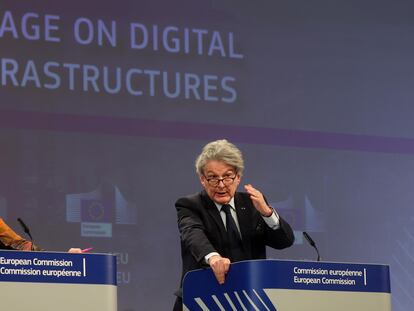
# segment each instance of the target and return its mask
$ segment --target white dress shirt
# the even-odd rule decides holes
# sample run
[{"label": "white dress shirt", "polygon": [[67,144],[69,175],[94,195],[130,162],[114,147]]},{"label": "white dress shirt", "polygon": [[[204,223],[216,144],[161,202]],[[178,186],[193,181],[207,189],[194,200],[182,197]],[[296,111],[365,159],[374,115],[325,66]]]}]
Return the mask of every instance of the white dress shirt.
[{"label": "white dress shirt", "polygon": [[[279,220],[279,216],[276,211],[272,208],[273,212],[269,217],[266,217],[262,216],[265,222],[271,229],[275,230],[279,228],[280,226]],[[234,196],[227,204],[231,206],[231,214],[239,232],[240,234],[240,227],[239,225],[234,202]],[[223,223],[226,228],[226,216],[225,212],[221,210],[222,205],[218,204],[219,203],[214,202],[219,212],[223,222]],[[215,252],[211,252],[205,256],[205,260],[207,264],[209,262],[208,261],[212,256],[216,255],[220,255],[219,253]],[[241,238],[241,233],[240,236]]]}]

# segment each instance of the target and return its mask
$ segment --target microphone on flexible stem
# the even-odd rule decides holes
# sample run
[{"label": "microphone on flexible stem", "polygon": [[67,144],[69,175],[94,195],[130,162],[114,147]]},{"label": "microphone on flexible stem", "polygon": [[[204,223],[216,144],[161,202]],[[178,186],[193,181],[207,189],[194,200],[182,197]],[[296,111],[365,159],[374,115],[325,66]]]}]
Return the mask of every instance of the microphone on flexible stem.
[{"label": "microphone on flexible stem", "polygon": [[307,232],[303,232],[303,235],[309,244],[316,250],[317,254],[317,261],[320,261],[321,259],[318,248],[317,248],[316,244],[313,240],[309,235]]},{"label": "microphone on flexible stem", "polygon": [[34,249],[33,245],[34,245],[32,236],[28,227],[23,221],[21,218],[17,218],[17,220],[20,224],[24,231],[28,236],[29,237],[32,244],[31,249],[32,250]]}]

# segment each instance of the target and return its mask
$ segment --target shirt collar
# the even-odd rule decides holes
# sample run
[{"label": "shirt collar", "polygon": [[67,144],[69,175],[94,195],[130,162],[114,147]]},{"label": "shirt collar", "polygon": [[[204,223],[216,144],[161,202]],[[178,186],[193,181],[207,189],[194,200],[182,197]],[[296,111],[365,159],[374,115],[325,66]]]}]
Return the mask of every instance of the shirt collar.
[{"label": "shirt collar", "polygon": [[[234,197],[232,197],[230,201],[227,204],[231,206],[231,208],[235,211]],[[219,212],[221,211],[221,209],[222,205],[215,202],[214,203],[216,206]]]}]

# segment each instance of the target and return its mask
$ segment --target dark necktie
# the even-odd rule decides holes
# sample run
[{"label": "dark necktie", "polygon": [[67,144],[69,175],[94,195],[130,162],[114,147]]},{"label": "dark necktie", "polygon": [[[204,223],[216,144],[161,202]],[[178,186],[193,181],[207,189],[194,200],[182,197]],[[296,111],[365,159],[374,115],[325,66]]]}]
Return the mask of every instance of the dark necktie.
[{"label": "dark necktie", "polygon": [[224,204],[221,208],[221,210],[225,212],[226,216],[226,228],[228,237],[229,245],[229,249],[231,256],[232,261],[236,261],[243,260],[242,256],[241,255],[243,251],[242,241],[241,240],[240,235],[233,217],[231,214],[231,206],[227,204]]}]

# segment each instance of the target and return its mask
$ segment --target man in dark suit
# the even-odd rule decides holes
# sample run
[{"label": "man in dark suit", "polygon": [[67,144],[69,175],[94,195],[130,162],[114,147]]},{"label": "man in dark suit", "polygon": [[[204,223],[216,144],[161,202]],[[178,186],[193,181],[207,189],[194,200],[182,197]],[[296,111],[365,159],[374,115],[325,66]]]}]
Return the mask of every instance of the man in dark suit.
[{"label": "man in dark suit", "polygon": [[[206,266],[211,268],[220,284],[224,283],[226,274],[229,270],[231,262],[254,259],[266,259],[266,245],[277,249],[281,249],[291,246],[294,241],[294,236],[291,228],[288,223],[279,216],[275,210],[268,205],[262,193],[249,184],[244,186],[245,192],[237,192],[244,168],[244,164],[241,152],[236,146],[226,140],[217,140],[206,145],[196,161],[196,170],[204,190],[200,193],[181,198],[175,204],[177,210],[178,224],[181,239],[182,271],[182,277],[189,271]],[[182,310],[182,302],[180,290],[173,311]]]}]

